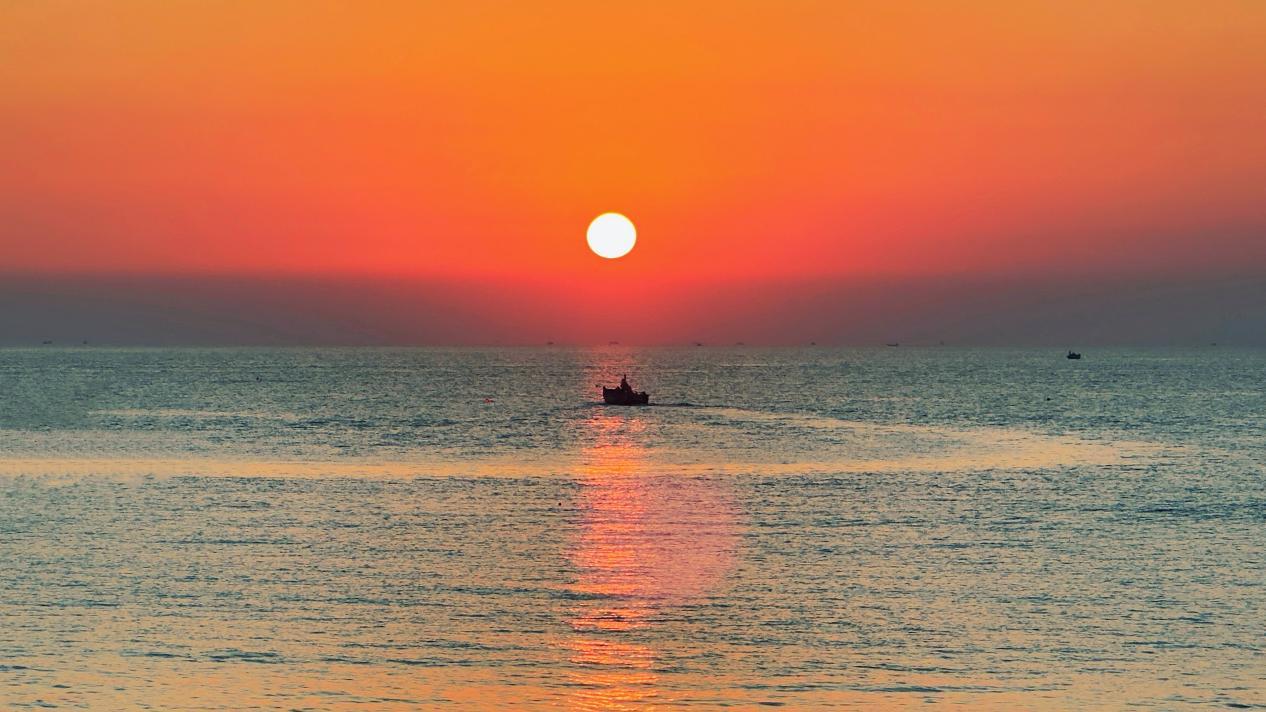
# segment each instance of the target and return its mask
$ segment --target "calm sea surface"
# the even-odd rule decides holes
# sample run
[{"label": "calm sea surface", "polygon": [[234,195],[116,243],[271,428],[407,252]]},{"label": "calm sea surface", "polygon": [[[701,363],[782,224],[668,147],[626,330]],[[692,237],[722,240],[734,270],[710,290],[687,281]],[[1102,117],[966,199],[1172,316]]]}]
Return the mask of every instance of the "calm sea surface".
[{"label": "calm sea surface", "polygon": [[[1173,709],[1266,707],[1266,352],[1225,349],[1093,350],[1074,362],[1057,350],[868,349],[611,349],[300,350],[0,349],[0,709],[289,710],[759,708]],[[624,374],[652,393],[652,407],[599,406],[596,385]]]}]

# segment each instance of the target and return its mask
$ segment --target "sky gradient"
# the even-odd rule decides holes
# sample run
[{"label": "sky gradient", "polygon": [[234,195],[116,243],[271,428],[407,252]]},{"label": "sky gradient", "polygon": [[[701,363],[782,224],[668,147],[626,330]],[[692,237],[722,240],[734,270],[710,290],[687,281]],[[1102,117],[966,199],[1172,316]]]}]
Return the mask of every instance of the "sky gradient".
[{"label": "sky gradient", "polygon": [[[1199,291],[1207,304],[1234,302],[1266,280],[1266,4],[1256,0],[1072,2],[781,2],[591,3],[49,2],[0,6],[0,270],[10,276],[5,306],[27,305],[22,329],[56,325],[18,285],[40,284],[63,297],[102,283],[152,285],[158,302],[186,290],[210,300],[225,279],[274,284],[261,311],[277,311],[322,280],[333,312],[360,303],[343,292],[347,284],[399,285],[430,297],[382,302],[392,310],[514,310],[520,320],[476,340],[597,339],[613,322],[641,325],[645,342],[673,341],[722,321],[736,325],[715,338],[796,340],[827,317],[859,308],[843,296],[875,290],[878,321],[912,284],[932,283],[979,334],[1006,322],[980,290],[1022,301],[1029,283],[1058,303],[1061,283],[1127,300],[1144,284]],[[625,212],[639,227],[638,247],[621,260],[601,261],[584,246],[588,220],[605,211]],[[1220,308],[1192,316],[1196,323],[1225,318],[1233,334],[1261,321],[1259,310],[1237,317]],[[387,341],[424,342],[438,333],[401,317]],[[867,340],[872,332],[843,325],[825,341]],[[343,342],[335,319],[317,340]],[[514,324],[539,324],[528,336]]]}]

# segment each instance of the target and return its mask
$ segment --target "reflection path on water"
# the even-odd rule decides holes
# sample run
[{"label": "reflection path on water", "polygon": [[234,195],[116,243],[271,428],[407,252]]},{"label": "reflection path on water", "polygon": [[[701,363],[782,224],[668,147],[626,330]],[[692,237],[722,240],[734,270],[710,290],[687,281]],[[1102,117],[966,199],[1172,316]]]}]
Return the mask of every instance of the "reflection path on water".
[{"label": "reflection path on water", "polygon": [[576,688],[571,703],[579,710],[627,710],[640,703],[677,701],[665,670],[684,679],[709,672],[698,663],[707,658],[690,649],[689,629],[703,621],[691,620],[690,608],[710,603],[710,597],[721,592],[735,563],[739,534],[737,507],[725,481],[714,479],[657,477],[646,467],[639,444],[644,424],[635,414],[600,412],[587,422],[594,446],[585,453],[580,473],[580,530],[570,556],[578,577],[570,589],[578,601],[569,622],[573,633],[563,642],[575,667],[571,682]]}]

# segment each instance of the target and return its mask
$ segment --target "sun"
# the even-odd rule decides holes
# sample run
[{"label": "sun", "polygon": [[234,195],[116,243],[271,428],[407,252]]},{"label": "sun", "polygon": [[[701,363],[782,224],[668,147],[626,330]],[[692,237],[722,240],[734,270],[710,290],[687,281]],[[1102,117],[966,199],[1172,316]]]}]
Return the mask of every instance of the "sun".
[{"label": "sun", "polygon": [[590,224],[587,231],[587,241],[590,248],[594,253],[604,258],[613,259],[627,255],[633,248],[636,241],[636,230],[632,222],[622,214],[610,212],[598,216]]}]

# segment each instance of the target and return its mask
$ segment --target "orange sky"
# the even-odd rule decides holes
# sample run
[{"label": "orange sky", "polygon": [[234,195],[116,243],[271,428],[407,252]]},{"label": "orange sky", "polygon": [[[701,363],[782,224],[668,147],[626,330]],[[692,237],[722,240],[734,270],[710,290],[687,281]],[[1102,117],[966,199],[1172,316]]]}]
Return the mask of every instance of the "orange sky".
[{"label": "orange sky", "polygon": [[[715,281],[865,276],[1262,271],[1266,259],[1266,3],[1259,0],[1066,0],[1058,2],[591,2],[42,2],[0,6],[0,252],[5,272],[378,274],[454,278],[531,272],[535,278],[591,279],[616,274],[700,275]],[[589,218],[612,209],[636,221],[641,239],[629,258],[605,263],[586,251],[583,234]]]}]

